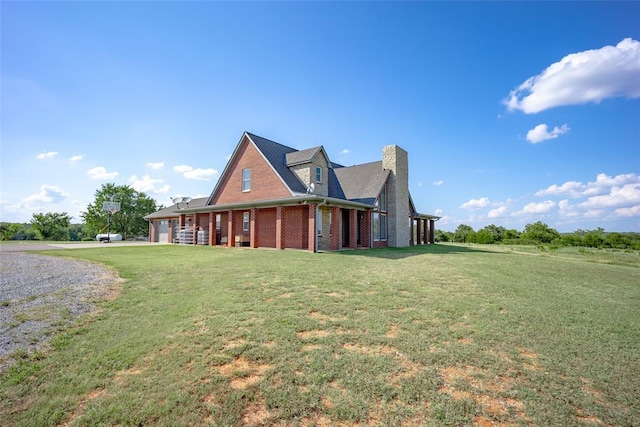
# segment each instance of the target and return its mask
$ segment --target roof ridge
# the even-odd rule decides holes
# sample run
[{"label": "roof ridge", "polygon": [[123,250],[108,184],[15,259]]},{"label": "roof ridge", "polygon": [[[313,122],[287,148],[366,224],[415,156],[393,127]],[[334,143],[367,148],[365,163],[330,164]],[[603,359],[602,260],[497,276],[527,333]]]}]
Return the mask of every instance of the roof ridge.
[{"label": "roof ridge", "polygon": [[244,132],[251,138],[256,137],[273,144],[275,144],[291,150],[299,151],[301,150],[285,145],[267,138],[265,138],[247,131]]}]

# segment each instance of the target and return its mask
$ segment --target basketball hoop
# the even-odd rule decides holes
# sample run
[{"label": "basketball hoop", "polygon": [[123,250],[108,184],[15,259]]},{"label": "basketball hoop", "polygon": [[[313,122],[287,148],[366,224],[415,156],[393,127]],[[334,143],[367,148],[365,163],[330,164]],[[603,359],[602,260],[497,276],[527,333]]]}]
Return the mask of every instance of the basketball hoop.
[{"label": "basketball hoop", "polygon": [[119,211],[121,206],[119,202],[108,201],[103,202],[102,210],[108,213],[107,224],[107,243],[110,243],[110,228],[111,216]]}]

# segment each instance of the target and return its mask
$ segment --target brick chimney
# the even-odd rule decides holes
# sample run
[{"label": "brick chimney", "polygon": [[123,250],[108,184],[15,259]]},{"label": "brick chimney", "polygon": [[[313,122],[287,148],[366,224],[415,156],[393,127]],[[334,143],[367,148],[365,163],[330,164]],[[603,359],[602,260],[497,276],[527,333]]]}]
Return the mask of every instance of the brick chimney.
[{"label": "brick chimney", "polygon": [[410,219],[410,210],[408,180],[408,152],[396,145],[383,146],[383,155],[382,164],[383,168],[391,171],[387,188],[388,220],[388,246],[393,247],[405,247],[410,245],[411,236]]}]

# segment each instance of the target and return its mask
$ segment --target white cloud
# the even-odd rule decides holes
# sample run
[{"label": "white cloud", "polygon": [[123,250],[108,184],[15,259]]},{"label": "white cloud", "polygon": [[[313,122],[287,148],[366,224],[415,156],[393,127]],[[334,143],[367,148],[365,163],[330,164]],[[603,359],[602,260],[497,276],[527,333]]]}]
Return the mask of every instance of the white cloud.
[{"label": "white cloud", "polygon": [[524,207],[521,211],[517,212],[516,215],[527,214],[542,214],[550,212],[557,204],[556,202],[549,200],[537,203],[533,202],[526,205]]},{"label": "white cloud", "polygon": [[72,162],[76,162],[82,160],[84,157],[84,155],[75,155],[70,158],[71,163]]},{"label": "white cloud", "polygon": [[208,181],[214,176],[219,172],[212,168],[203,169],[201,168],[194,168],[190,166],[186,165],[179,165],[174,167],[174,171],[182,174],[184,178],[189,179]]},{"label": "white cloud", "polygon": [[585,202],[581,203],[581,207],[595,208],[610,207],[614,207],[618,206],[623,207],[627,207],[633,205],[640,204],[640,183],[635,183],[633,184],[627,184],[621,187],[615,186],[611,188],[609,194],[589,197]]},{"label": "white cloud", "polygon": [[26,197],[22,199],[21,203],[29,206],[35,203],[58,203],[64,200],[69,195],[57,186],[46,185],[42,185],[39,192]]},{"label": "white cloud", "polygon": [[87,173],[92,180],[109,180],[115,178],[120,174],[117,172],[107,172],[106,167],[98,166],[100,167],[95,167],[87,171]]},{"label": "white cloud", "polygon": [[561,135],[566,134],[570,129],[567,124],[564,124],[560,127],[556,126],[550,132],[547,125],[548,124],[539,124],[532,129],[528,131],[526,136],[526,140],[534,144],[536,144],[546,140],[554,139]]},{"label": "white cloud", "polygon": [[345,155],[350,154],[350,150],[345,148],[344,150],[343,148],[342,152],[341,150],[339,154],[341,155]]},{"label": "white cloud", "polygon": [[498,218],[505,217],[507,213],[507,206],[500,206],[500,207],[493,209],[492,210],[488,212],[487,217],[490,218]]},{"label": "white cloud", "polygon": [[155,162],[157,163],[149,162],[151,163],[147,163],[146,166],[153,170],[159,170],[164,168],[164,162]]},{"label": "white cloud", "polygon": [[444,181],[442,180],[438,180],[431,183],[435,186],[439,186],[443,185]]},{"label": "white cloud", "polygon": [[51,151],[47,151],[49,152],[44,152],[37,155],[36,157],[39,159],[43,159],[52,158],[59,154],[57,153],[59,152]]},{"label": "white cloud", "polygon": [[170,188],[168,184],[162,185],[165,180],[152,178],[148,175],[144,175],[141,179],[134,175],[129,178],[129,182],[131,183],[131,187],[137,191],[147,193],[163,194],[167,194]]},{"label": "white cloud", "polygon": [[528,114],[540,112],[553,107],[591,103],[597,103],[605,99],[624,96],[630,98],[640,97],[640,42],[626,37],[615,46],[605,46],[601,48],[570,54],[548,67],[540,74],[531,77],[515,89],[511,91],[508,98],[503,101],[509,110],[520,110]]},{"label": "white cloud", "polygon": [[485,207],[489,205],[489,200],[487,197],[483,197],[479,199],[473,199],[465,203],[460,206],[461,208],[473,210],[474,209],[479,209]]},{"label": "white cloud", "polygon": [[548,187],[535,193],[537,197],[554,196],[569,196],[574,198],[578,198],[601,195],[610,192],[611,188],[617,186],[623,186],[629,184],[636,184],[640,183],[640,177],[634,173],[622,174],[612,177],[600,172],[596,177],[596,181],[585,184],[577,181],[568,181],[560,185],[555,184]]},{"label": "white cloud", "polygon": [[619,208],[615,210],[615,214],[620,217],[640,217],[640,205],[630,207],[626,208]]}]

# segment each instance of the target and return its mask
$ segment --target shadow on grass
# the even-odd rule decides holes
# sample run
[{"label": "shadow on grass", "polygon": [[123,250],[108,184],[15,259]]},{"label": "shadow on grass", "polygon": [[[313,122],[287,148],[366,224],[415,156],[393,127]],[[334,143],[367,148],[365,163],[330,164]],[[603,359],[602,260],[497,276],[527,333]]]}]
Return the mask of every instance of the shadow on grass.
[{"label": "shadow on grass", "polygon": [[433,244],[429,245],[424,245],[399,248],[382,248],[374,249],[348,250],[340,251],[339,254],[347,256],[363,256],[390,259],[398,259],[427,254],[451,254],[474,253],[486,253],[499,254],[499,252],[481,249],[482,248],[461,245],[447,244]]}]

